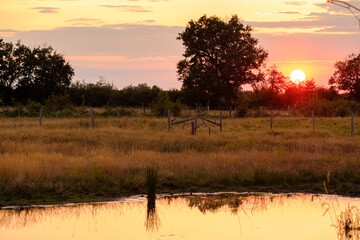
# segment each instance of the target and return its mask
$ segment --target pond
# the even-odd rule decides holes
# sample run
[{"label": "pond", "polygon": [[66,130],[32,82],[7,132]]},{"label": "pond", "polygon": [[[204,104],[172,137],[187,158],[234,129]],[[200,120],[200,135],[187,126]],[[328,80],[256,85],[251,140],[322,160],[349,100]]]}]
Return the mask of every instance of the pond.
[{"label": "pond", "polygon": [[219,193],[215,194],[200,194],[169,196],[160,196],[154,201],[148,201],[146,197],[137,196],[112,202],[89,204],[70,204],[58,206],[40,206],[25,208],[4,208],[0,210],[0,239],[32,239],[36,240],[49,239],[76,239],[80,240],[103,239],[255,239],[353,239],[360,239],[360,199],[328,195],[288,194],[252,194]]}]

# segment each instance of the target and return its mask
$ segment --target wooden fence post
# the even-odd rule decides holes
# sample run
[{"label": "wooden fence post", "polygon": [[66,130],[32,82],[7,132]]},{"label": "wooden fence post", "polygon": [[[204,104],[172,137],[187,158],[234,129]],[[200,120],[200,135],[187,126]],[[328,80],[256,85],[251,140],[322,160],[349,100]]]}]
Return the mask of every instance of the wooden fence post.
[{"label": "wooden fence post", "polygon": [[314,114],[314,110],[311,111],[312,115],[312,120],[313,130],[315,130],[315,123]]},{"label": "wooden fence post", "polygon": [[91,128],[94,128],[94,118],[93,107],[90,107],[90,112],[91,124]]},{"label": "wooden fence post", "polygon": [[354,133],[354,115],[352,112],[351,117],[351,137],[353,137]]},{"label": "wooden fence post", "polygon": [[273,125],[273,112],[271,109],[270,122],[270,128],[272,131]]},{"label": "wooden fence post", "polygon": [[169,108],[168,113],[168,131],[170,131],[170,117],[171,111]]},{"label": "wooden fence post", "polygon": [[229,109],[229,118],[231,118],[232,112],[232,106],[230,106]]},{"label": "wooden fence post", "polygon": [[43,108],[41,107],[39,111],[39,126],[43,125],[42,124],[42,118],[43,112]]},{"label": "wooden fence post", "polygon": [[191,121],[191,134],[194,135],[196,134],[196,130],[195,123],[194,121]]},{"label": "wooden fence post", "polygon": [[222,132],[222,112],[220,112],[220,132]]},{"label": "wooden fence post", "polygon": [[263,107],[264,106],[260,106],[260,110],[259,117],[261,118],[262,117]]},{"label": "wooden fence post", "polygon": [[210,108],[208,104],[207,109],[207,115],[211,114],[210,113]]},{"label": "wooden fence post", "polygon": [[119,108],[118,106],[117,109],[117,117],[120,117]]},{"label": "wooden fence post", "polygon": [[20,116],[20,107],[19,105],[17,109],[18,115],[19,118]]},{"label": "wooden fence post", "polygon": [[195,125],[195,132],[196,134],[197,126],[197,110],[195,110],[195,121],[194,119],[195,123],[194,122]]}]

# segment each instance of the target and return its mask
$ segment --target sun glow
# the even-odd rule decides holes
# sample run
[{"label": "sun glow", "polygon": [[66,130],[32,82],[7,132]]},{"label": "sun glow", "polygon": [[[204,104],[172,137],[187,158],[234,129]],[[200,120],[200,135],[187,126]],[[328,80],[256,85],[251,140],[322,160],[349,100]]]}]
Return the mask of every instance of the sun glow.
[{"label": "sun glow", "polygon": [[293,70],[290,75],[290,80],[295,83],[299,83],[305,80],[305,74],[302,70],[298,69],[294,70]]}]

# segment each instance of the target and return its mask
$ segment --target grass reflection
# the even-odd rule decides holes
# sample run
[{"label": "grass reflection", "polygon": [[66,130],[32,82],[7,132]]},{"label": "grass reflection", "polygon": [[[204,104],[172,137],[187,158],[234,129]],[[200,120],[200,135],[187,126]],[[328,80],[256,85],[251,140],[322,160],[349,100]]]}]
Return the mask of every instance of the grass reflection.
[{"label": "grass reflection", "polygon": [[147,201],[147,210],[145,226],[147,231],[155,231],[159,229],[160,223],[160,219],[157,212],[156,207],[156,199],[154,198],[148,198]]}]

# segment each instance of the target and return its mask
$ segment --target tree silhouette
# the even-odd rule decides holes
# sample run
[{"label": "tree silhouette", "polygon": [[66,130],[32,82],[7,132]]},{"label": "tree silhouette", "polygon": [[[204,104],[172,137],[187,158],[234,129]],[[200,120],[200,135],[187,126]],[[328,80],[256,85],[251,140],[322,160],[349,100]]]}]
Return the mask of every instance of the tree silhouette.
[{"label": "tree silhouette", "polygon": [[260,69],[268,55],[264,49],[258,46],[258,40],[251,36],[252,27],[244,25],[240,22],[238,16],[232,16],[229,21],[224,21],[215,16],[209,17],[204,15],[197,21],[191,20],[184,31],[178,35],[178,39],[182,41],[185,48],[184,59],[177,64],[179,80],[183,82],[182,89],[184,92],[184,99],[187,104],[193,105],[197,103],[205,104],[209,103],[213,105],[220,103],[224,105],[231,106],[235,101],[238,92],[243,84],[251,84],[263,79]]}]

